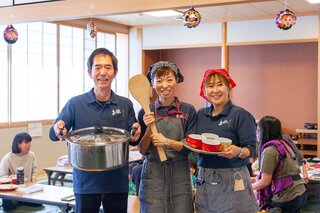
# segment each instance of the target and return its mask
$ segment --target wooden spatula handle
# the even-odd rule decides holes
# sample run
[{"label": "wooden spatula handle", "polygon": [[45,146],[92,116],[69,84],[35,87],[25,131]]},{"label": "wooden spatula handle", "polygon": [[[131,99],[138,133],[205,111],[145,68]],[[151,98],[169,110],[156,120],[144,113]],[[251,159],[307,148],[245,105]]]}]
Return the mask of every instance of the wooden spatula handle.
[{"label": "wooden spatula handle", "polygon": [[[163,147],[158,147],[158,146],[156,147],[160,158],[161,163],[163,161],[164,161],[168,160],[167,159],[166,155],[163,149]],[[159,133],[158,132],[155,124],[156,123],[151,124],[150,128],[152,133],[155,134]],[[151,112],[150,109],[149,104],[147,105],[142,105],[143,109],[144,109],[145,113],[149,113]]]},{"label": "wooden spatula handle", "polygon": [[[161,163],[163,161],[165,161],[167,160],[167,158],[163,149],[163,147],[158,147],[158,146],[156,147],[160,158]],[[156,127],[154,123],[150,126],[151,130],[151,131],[153,134],[157,134],[158,133]]]},{"label": "wooden spatula handle", "polygon": [[[131,94],[140,104],[146,113],[150,113],[150,106],[149,108],[150,101],[149,96],[150,88],[150,84],[148,80],[145,75],[139,74],[134,76],[129,79],[129,90]],[[157,147],[157,150],[161,161],[165,161],[168,159],[167,158],[163,149],[163,147]],[[150,128],[153,134],[158,134],[155,124],[152,124]]]}]

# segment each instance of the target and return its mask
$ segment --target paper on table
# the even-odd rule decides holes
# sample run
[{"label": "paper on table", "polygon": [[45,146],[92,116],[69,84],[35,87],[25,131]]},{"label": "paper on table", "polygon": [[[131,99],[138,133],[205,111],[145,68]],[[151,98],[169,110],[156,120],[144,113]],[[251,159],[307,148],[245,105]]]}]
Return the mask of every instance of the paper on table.
[{"label": "paper on table", "polygon": [[40,184],[34,184],[34,185],[23,188],[20,188],[21,191],[25,194],[30,194],[38,191],[42,191],[44,189],[44,185]]}]

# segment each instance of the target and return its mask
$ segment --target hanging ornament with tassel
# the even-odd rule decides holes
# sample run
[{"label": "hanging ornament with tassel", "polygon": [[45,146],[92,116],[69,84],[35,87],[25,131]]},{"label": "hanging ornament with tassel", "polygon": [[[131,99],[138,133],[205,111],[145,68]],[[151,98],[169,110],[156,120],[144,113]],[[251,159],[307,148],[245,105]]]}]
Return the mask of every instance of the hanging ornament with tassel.
[{"label": "hanging ornament with tassel", "polygon": [[97,28],[93,21],[92,20],[93,15],[94,11],[94,6],[95,5],[91,4],[91,10],[92,14],[91,15],[91,19],[89,23],[87,25],[87,29],[91,37],[91,38],[95,38],[97,34]]},{"label": "hanging ornament with tassel", "polygon": [[97,34],[97,28],[93,21],[91,19],[90,21],[87,25],[87,29],[91,37],[91,38],[95,38]]},{"label": "hanging ornament with tassel", "polygon": [[10,24],[11,25],[8,25],[4,31],[3,36],[4,36],[4,40],[8,43],[10,44],[14,44],[18,39],[18,33],[16,29]]},{"label": "hanging ornament with tassel", "polygon": [[277,27],[283,30],[288,30],[294,25],[295,25],[297,18],[293,12],[286,8],[286,6],[287,4],[285,0],[285,10],[279,12],[276,17],[276,23]]}]

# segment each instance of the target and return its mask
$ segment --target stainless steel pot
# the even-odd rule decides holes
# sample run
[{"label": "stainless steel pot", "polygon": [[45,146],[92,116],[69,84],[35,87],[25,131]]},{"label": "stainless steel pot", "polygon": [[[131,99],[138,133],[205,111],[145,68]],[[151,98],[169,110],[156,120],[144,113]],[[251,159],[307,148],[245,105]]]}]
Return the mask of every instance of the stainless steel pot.
[{"label": "stainless steel pot", "polygon": [[102,171],[111,170],[122,167],[127,164],[128,158],[128,142],[130,138],[130,133],[127,131],[122,129],[107,127],[90,127],[71,131],[67,133],[66,140],[68,143],[68,155],[70,163],[75,168],[88,171]]}]

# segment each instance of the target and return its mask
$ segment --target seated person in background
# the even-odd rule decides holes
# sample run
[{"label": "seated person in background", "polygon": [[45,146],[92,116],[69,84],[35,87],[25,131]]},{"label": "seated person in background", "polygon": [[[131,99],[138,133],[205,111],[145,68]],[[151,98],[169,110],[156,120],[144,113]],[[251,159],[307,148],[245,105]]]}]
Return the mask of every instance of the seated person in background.
[{"label": "seated person in background", "polygon": [[281,123],[277,118],[270,116],[265,116],[259,121],[256,132],[258,141],[261,143],[259,147],[258,155],[259,161],[259,173],[257,176],[257,181],[252,184],[253,189],[257,191],[257,197],[260,209],[276,208],[280,208],[282,213],[299,213],[301,209],[306,202],[307,198],[306,188],[303,180],[301,179],[300,174],[299,164],[294,152],[293,144],[282,137],[281,130]]},{"label": "seated person in background", "polygon": [[[285,140],[286,140],[292,144],[293,151],[297,161],[300,167],[302,179],[306,185],[309,181],[309,179],[307,171],[308,169],[306,160],[304,160],[299,150],[292,139],[288,134],[282,134],[282,138]],[[258,160],[255,154],[254,161],[253,159],[251,167],[252,169],[254,174],[253,175],[254,177],[257,169],[258,171]],[[251,162],[251,157],[250,160]]]},{"label": "seated person in background", "polygon": [[[27,133],[21,132],[16,134],[13,140],[12,145],[12,151],[6,154],[3,158],[0,165],[0,177],[9,177],[16,176],[16,172],[18,167],[23,167],[24,171],[24,181],[29,182],[36,183],[37,179],[37,166],[35,154],[31,150],[30,152],[32,137]],[[3,204],[2,202],[3,209],[7,211],[15,209],[19,205],[23,204],[31,206],[41,206],[41,204],[36,204],[17,202],[19,201],[3,199]]]},{"label": "seated person in background", "polygon": [[60,185],[63,186],[64,186],[64,179],[66,175],[65,173],[60,172],[56,172],[52,180],[51,181],[51,185],[55,185],[56,184],[56,180],[59,180],[60,181]]},{"label": "seated person in background", "polygon": [[132,181],[135,185],[136,191],[136,195],[140,194],[139,193],[139,190],[141,178],[141,174],[143,163],[142,165],[143,160],[142,159],[141,163],[136,164],[132,169]]},{"label": "seated person in background", "polygon": [[[57,179],[58,181],[59,179],[61,186],[64,186],[64,179],[66,175],[66,173],[58,172],[56,172],[55,175],[51,181],[51,185],[55,185]],[[63,167],[67,166],[71,166],[68,159],[68,155],[64,155],[60,157],[57,162],[57,166],[61,166]]]},{"label": "seated person in background", "polygon": [[309,179],[307,171],[306,162],[303,158],[299,150],[293,141],[291,137],[287,134],[282,134],[283,139],[285,139],[291,143],[293,148],[293,152],[294,152],[296,158],[301,170],[302,179],[306,185],[309,181]]}]

